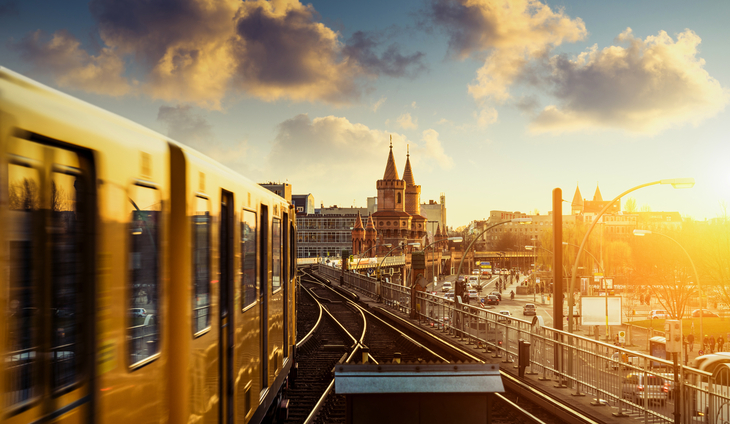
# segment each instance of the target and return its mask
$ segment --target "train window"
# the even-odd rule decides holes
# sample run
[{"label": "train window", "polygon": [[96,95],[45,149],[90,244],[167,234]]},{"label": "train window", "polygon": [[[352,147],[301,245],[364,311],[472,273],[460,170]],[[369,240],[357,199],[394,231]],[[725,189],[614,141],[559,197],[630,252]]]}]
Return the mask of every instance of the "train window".
[{"label": "train window", "polygon": [[297,252],[297,243],[298,237],[294,237],[297,235],[293,220],[290,225],[290,234],[293,236],[290,236],[290,256],[291,254],[290,263],[290,274],[292,277],[296,276]]},{"label": "train window", "polygon": [[281,220],[278,218],[273,218],[272,221],[272,293],[281,287],[282,257],[281,259],[282,245],[282,241]]},{"label": "train window", "polygon": [[38,369],[36,359],[39,348],[39,321],[37,292],[34,288],[40,267],[34,254],[36,250],[37,228],[34,224],[34,219],[40,206],[40,176],[37,169],[11,164],[8,169],[8,205],[10,210],[7,221],[3,224],[8,231],[9,263],[8,271],[9,281],[8,301],[6,322],[7,353],[5,357],[6,383],[4,397],[6,406],[16,405],[32,399],[38,394],[36,385]]},{"label": "train window", "polygon": [[53,172],[51,182],[51,216],[52,230],[50,235],[51,245],[52,297],[51,356],[53,389],[60,389],[77,382],[81,376],[80,368],[82,351],[79,349],[83,342],[80,321],[83,315],[82,303],[84,298],[82,279],[84,275],[83,258],[87,217],[85,213],[85,185],[78,168],[64,167],[62,172]]},{"label": "train window", "polygon": [[254,212],[243,210],[242,214],[241,231],[241,281],[242,303],[242,310],[256,301],[256,231],[256,213]]},{"label": "train window", "polygon": [[201,197],[196,197],[194,201],[195,205],[195,211],[192,218],[193,258],[193,297],[192,301],[193,315],[193,333],[197,335],[209,327],[210,323],[209,311],[210,307],[210,227],[211,219],[208,200]]},{"label": "train window", "polygon": [[130,223],[129,230],[130,234],[129,271],[130,299],[128,314],[128,333],[130,364],[135,365],[156,355],[159,351],[159,321],[157,317],[160,305],[159,298],[159,243],[158,230],[160,217],[161,205],[158,191],[152,188],[135,185],[130,190]]}]

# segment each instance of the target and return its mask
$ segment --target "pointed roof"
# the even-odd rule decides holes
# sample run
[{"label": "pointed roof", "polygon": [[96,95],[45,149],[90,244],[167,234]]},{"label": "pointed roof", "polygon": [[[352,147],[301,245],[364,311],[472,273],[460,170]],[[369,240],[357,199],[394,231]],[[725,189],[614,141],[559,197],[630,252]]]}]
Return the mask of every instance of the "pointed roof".
[{"label": "pointed roof", "polygon": [[358,211],[357,218],[354,228],[355,230],[362,229],[363,229],[363,225],[360,213]]},{"label": "pointed roof", "polygon": [[441,233],[440,224],[437,224],[436,236],[441,236]]},{"label": "pointed roof", "polygon": [[407,147],[407,159],[403,176],[403,180],[405,181],[407,186],[413,186],[416,184],[415,183],[410,163],[409,156],[409,147]]},{"label": "pointed roof", "polygon": [[572,201],[571,206],[582,206],[584,203],[579,189],[576,185],[576,190]]},{"label": "pointed roof", "polygon": [[392,134],[390,137],[390,150],[384,174],[383,180],[399,180],[399,178],[394,158],[393,154],[392,145]]},{"label": "pointed roof", "polygon": [[598,183],[594,194],[593,201],[603,201],[598,185]]},{"label": "pointed roof", "polygon": [[367,230],[375,230],[374,222],[373,221],[372,216],[371,214],[368,218],[367,226]]}]

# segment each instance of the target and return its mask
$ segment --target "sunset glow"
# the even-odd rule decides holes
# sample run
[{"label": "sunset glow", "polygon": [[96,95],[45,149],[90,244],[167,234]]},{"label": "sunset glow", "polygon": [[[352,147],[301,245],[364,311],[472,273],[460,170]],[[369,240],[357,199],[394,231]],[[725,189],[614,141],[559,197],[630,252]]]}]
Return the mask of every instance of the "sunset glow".
[{"label": "sunset glow", "polygon": [[728,2],[652,2],[630,3],[528,0],[429,0],[392,3],[380,2],[181,0],[158,2],[105,0],[62,2],[0,0],[0,66],[6,67],[147,126],[195,148],[256,181],[289,181],[294,193],[313,193],[316,205],[363,206],[375,189],[392,134],[394,155],[405,158],[407,144],[423,202],[446,195],[450,227],[487,217],[490,210],[548,213],[552,188],[591,193],[598,187],[607,199],[639,184],[666,178],[693,177],[697,184],[689,191],[655,187],[633,193],[638,208],[673,212],[699,220],[716,218],[730,200],[728,123],[726,107],[729,99],[730,55],[726,47]]}]

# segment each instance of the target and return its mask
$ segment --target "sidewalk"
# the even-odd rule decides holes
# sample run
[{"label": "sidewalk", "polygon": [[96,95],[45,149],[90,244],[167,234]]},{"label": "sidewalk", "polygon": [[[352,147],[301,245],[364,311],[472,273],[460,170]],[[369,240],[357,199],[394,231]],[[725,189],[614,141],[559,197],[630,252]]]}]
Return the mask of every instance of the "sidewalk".
[{"label": "sidewalk", "polygon": [[[598,326],[598,334],[599,340],[613,343],[619,331],[626,331],[626,342],[623,347],[644,354],[651,354],[649,344],[649,338],[659,336],[663,337],[663,332],[657,331],[634,325],[624,320],[622,326],[609,326],[610,335],[608,339],[606,336],[606,325]],[[548,308],[552,309],[554,300],[552,296],[548,302],[548,294],[544,295],[544,303],[541,295],[537,294],[534,299],[532,294],[515,294],[515,301],[536,304],[538,308]],[[642,314],[654,309],[662,309],[661,305],[633,305],[633,309],[640,315],[633,320],[640,321],[648,318]],[[596,339],[593,326],[577,325],[575,331],[579,335]],[[692,351],[687,352],[686,363],[690,365],[697,356],[700,348],[700,344],[696,337]],[[503,292],[509,296],[509,292],[513,290],[517,293],[517,287],[528,278],[523,275],[517,283],[514,282],[507,285]],[[564,316],[566,313],[567,305],[564,305]],[[681,359],[684,363],[684,352]],[[564,329],[567,329],[567,325],[564,325]]]}]

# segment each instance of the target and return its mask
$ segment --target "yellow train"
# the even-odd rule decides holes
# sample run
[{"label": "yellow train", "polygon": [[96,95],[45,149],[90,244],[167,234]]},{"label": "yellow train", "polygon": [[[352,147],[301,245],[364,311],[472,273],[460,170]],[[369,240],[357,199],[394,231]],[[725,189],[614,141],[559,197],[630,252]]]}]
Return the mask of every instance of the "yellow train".
[{"label": "yellow train", "polygon": [[0,317],[0,376],[0,423],[254,423],[270,420],[272,411],[287,403],[282,397],[295,354],[296,225],[293,207],[282,198],[195,151],[146,128],[0,67]]}]

